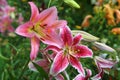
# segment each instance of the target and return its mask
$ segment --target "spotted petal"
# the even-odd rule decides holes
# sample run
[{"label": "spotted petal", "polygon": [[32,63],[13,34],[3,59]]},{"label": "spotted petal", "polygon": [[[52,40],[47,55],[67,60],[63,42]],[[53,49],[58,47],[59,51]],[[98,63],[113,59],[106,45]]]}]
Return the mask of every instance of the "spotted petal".
[{"label": "spotted petal", "polygon": [[31,38],[31,48],[30,59],[33,60],[37,57],[38,52],[39,48],[39,41],[36,37],[32,37],[34,38]]},{"label": "spotted petal", "polygon": [[88,57],[92,57],[93,53],[92,54],[92,50],[90,50],[87,46],[81,45],[79,46],[77,45],[73,47],[75,53],[74,54],[75,57],[83,57],[81,58]]},{"label": "spotted petal", "polygon": [[76,35],[73,39],[73,45],[75,45],[79,43],[80,40],[81,42],[82,36],[80,34]]},{"label": "spotted petal", "polygon": [[72,44],[72,34],[69,27],[68,26],[64,26],[66,27],[62,28],[61,33],[61,37],[64,43],[64,45],[66,45],[71,46]]},{"label": "spotted petal", "polygon": [[67,57],[65,55],[64,56],[62,52],[58,53],[57,53],[56,57],[55,57],[52,65],[50,70],[50,74],[54,76],[55,76],[59,73],[65,70],[69,64]]},{"label": "spotted petal", "polygon": [[71,55],[69,61],[72,66],[76,69],[77,69],[77,71],[83,75],[85,75],[84,69],[83,69],[82,65],[79,60],[72,56]]}]

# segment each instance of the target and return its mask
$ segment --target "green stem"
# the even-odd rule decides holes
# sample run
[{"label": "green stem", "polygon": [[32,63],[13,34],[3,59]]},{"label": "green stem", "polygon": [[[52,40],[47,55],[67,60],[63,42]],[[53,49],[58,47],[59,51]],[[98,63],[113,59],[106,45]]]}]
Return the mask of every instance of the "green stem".
[{"label": "green stem", "polygon": [[53,0],[49,0],[48,7],[49,8],[52,1]]},{"label": "green stem", "polygon": [[28,67],[28,64],[30,60],[28,58],[28,61],[27,61],[22,69],[22,70],[18,78],[18,80],[21,80],[22,77],[26,68]]}]

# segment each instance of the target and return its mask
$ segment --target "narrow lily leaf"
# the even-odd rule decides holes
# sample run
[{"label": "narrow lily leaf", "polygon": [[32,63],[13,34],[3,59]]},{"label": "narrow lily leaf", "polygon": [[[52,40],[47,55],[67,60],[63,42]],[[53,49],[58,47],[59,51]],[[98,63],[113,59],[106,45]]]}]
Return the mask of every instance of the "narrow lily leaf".
[{"label": "narrow lily leaf", "polygon": [[6,57],[1,54],[0,53],[0,58],[4,60],[8,60],[10,59]]},{"label": "narrow lily leaf", "polygon": [[37,64],[33,62],[32,61],[33,64],[39,72],[41,76],[40,77],[46,80],[49,80],[48,75],[44,70],[44,69]]},{"label": "narrow lily leaf", "polygon": [[72,7],[76,8],[80,8],[79,4],[73,0],[64,0],[64,2]]},{"label": "narrow lily leaf", "polygon": [[112,52],[115,52],[115,50],[107,45],[102,43],[96,42],[95,41],[93,45],[100,49],[101,50]]},{"label": "narrow lily leaf", "polygon": [[78,33],[82,35],[83,39],[84,40],[90,42],[98,41],[99,39],[99,38],[92,35],[84,31],[78,30],[72,30],[72,34],[74,35],[78,34]]}]

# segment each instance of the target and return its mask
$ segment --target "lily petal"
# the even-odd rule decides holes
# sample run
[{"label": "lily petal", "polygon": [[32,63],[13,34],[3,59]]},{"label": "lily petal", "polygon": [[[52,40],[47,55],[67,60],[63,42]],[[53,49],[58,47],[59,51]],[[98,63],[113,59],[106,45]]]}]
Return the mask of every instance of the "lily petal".
[{"label": "lily petal", "polygon": [[39,41],[36,37],[32,37],[34,38],[31,38],[31,48],[30,59],[33,60],[36,58],[39,50]]},{"label": "lily petal", "polygon": [[36,5],[32,2],[27,2],[30,4],[31,10],[31,14],[32,12],[31,16],[30,21],[34,21],[37,17],[39,15],[39,11]]},{"label": "lily petal", "polygon": [[55,23],[51,24],[53,25],[49,27],[53,29],[54,29],[66,26],[67,22],[68,21],[62,20],[57,20],[53,22]]},{"label": "lily petal", "polygon": [[55,31],[57,30],[51,29],[49,30],[47,30],[51,32],[49,35],[48,32],[44,32],[46,33],[46,36],[42,38],[39,39],[44,43],[49,45],[53,45],[59,48],[61,48],[63,44],[61,43],[63,43],[61,37],[60,39],[60,35]]},{"label": "lily petal", "polygon": [[[85,76],[81,74],[79,74],[72,80],[88,80],[88,79],[92,74],[90,69],[86,69],[87,73],[87,75]],[[96,79],[95,78],[95,80],[96,80]]]},{"label": "lily petal", "polygon": [[[57,11],[56,7],[53,7],[49,8],[43,11],[39,14],[38,21],[42,22],[41,23],[41,25],[44,25],[49,23],[51,25],[53,22],[54,21],[57,19]],[[49,26],[48,24],[47,26]]]},{"label": "lily petal", "polygon": [[[49,62],[45,59],[39,59],[41,60],[32,61],[42,67],[47,73],[49,69]],[[33,71],[37,71],[37,70],[34,66],[32,62],[30,61],[28,65],[29,69]]]},{"label": "lily petal", "polygon": [[59,54],[58,52],[54,59],[53,63],[50,70],[50,74],[54,76],[55,76],[66,69],[69,64],[67,57],[64,55],[63,56],[63,52],[60,52]]},{"label": "lily petal", "polygon": [[81,45],[79,46],[77,45],[73,47],[75,52],[77,53],[74,53],[74,56],[77,57],[82,57],[83,58],[88,57],[92,57],[93,54],[91,48],[90,50],[87,46]]},{"label": "lily petal", "polygon": [[33,37],[33,32],[30,32],[30,30],[32,27],[32,23],[30,22],[26,22],[26,23],[19,26],[15,31],[16,33],[22,36],[27,37]]},{"label": "lily petal", "polygon": [[64,77],[60,74],[59,74],[54,78],[57,80],[65,80]]},{"label": "lily petal", "polygon": [[85,80],[85,76],[81,75],[83,74],[79,74],[72,80]]},{"label": "lily petal", "polygon": [[67,26],[66,26],[62,28],[61,33],[61,37],[64,43],[64,45],[66,45],[71,46],[72,44],[72,34],[69,27]]},{"label": "lily petal", "polygon": [[86,69],[87,74],[86,79],[88,79],[92,74],[91,70],[90,69]]},{"label": "lily petal", "polygon": [[81,42],[82,37],[83,36],[79,34],[77,35],[73,38],[73,45],[75,45],[79,43],[80,40]]},{"label": "lily petal", "polygon": [[45,51],[52,50],[56,52],[60,52],[58,51],[62,50],[57,47],[52,45],[48,45],[45,49]]},{"label": "lily petal", "polygon": [[82,65],[79,60],[72,56],[71,55],[69,61],[72,66],[76,69],[77,69],[77,71],[83,75],[85,75],[85,72],[82,66]]},{"label": "lily petal", "polygon": [[91,78],[93,80],[101,80],[102,77],[104,73],[103,69],[101,69],[100,72]]},{"label": "lily petal", "polygon": [[98,67],[103,68],[111,68],[117,63],[111,60],[104,59],[100,57],[96,56],[95,59],[95,61]]},{"label": "lily petal", "polygon": [[9,26],[8,29],[9,32],[14,32],[14,28],[11,26]]}]

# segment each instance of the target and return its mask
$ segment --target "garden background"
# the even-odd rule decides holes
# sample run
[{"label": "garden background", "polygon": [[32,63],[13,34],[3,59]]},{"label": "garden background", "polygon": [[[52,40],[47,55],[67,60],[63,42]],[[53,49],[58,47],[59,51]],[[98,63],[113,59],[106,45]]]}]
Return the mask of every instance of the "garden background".
[{"label": "garden background", "polygon": [[[41,11],[51,6],[56,6],[58,11],[59,18],[62,19],[67,20],[69,26],[71,30],[81,30],[91,34],[92,35],[98,38],[99,38],[98,42],[104,43],[108,45],[118,52],[116,53],[120,60],[120,18],[118,20],[118,17],[120,17],[117,12],[111,13],[112,11],[109,12],[109,10],[116,9],[120,10],[120,3],[119,5],[120,0],[116,1],[117,0],[75,0],[80,6],[80,8],[75,8],[77,7],[73,4],[69,4],[65,3],[65,0],[7,0],[8,3],[11,7],[15,7],[15,10],[11,15],[14,19],[11,24],[14,28],[15,30],[19,25],[24,23],[30,19],[31,12],[30,7],[28,3],[29,1],[33,1],[40,9],[40,11]],[[4,33],[0,32],[0,80],[40,80],[40,73],[32,71],[27,66],[30,60],[30,41],[28,38],[22,37],[13,32],[5,31]],[[105,73],[102,79],[103,80],[120,80],[120,63],[118,62],[115,66],[114,68],[110,69],[109,74]],[[99,50],[97,47],[93,46],[92,42],[90,40],[86,42],[83,41],[83,44],[87,45],[89,48],[93,50],[93,54],[95,55],[106,54],[112,55],[115,53],[109,51]],[[88,58],[86,59],[81,59],[81,63],[83,61],[82,65],[92,70],[92,75],[93,77],[97,73],[97,69],[93,60],[93,59]],[[77,73],[75,69],[73,69],[70,67],[68,67],[67,70],[70,77],[70,80],[74,78]],[[19,14],[23,16],[23,20],[19,24],[18,22]],[[110,4],[109,5],[111,9],[110,9],[104,5],[108,4]],[[40,45],[44,48],[45,45],[41,43]],[[113,15],[111,15],[106,17],[106,14],[107,12],[108,14],[107,15],[111,14]],[[39,57],[42,55],[38,55]]]}]

